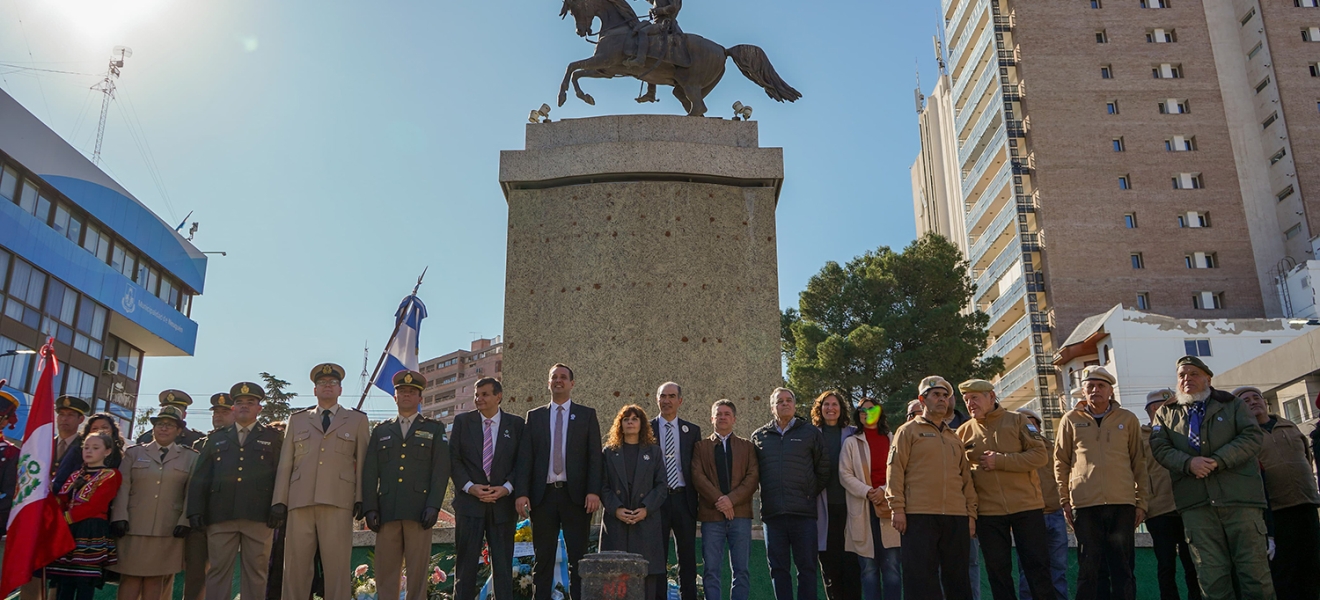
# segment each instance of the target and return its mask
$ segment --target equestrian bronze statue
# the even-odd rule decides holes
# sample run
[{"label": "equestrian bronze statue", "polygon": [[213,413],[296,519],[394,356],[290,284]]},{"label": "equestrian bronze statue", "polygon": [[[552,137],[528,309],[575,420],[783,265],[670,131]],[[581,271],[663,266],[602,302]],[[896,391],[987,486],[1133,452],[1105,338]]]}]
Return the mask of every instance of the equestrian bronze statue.
[{"label": "equestrian bronze statue", "polygon": [[[779,77],[763,50],[754,45],[738,45],[727,49],[698,35],[681,32],[675,20],[682,0],[647,0],[654,5],[650,22],[642,21],[625,0],[563,0],[561,19],[570,14],[575,18],[577,34],[582,37],[599,35],[593,57],[569,63],[558,96],[559,107],[565,103],[570,82],[578,98],[591,105],[595,104],[594,98],[580,89],[579,78],[633,77],[649,84],[647,93],[638,98],[637,102],[655,102],[655,85],[673,86],[673,95],[681,102],[689,116],[703,116],[708,111],[704,100],[724,75],[726,58],[732,58],[744,76],[761,87],[773,100],[794,102],[802,95]],[[591,26],[597,18],[601,23],[600,32],[591,32]]]}]

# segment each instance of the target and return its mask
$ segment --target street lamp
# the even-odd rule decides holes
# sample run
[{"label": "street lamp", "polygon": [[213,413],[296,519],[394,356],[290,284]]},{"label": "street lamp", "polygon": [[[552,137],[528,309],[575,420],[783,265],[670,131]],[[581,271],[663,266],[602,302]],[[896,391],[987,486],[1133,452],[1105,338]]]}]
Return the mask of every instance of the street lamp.
[{"label": "street lamp", "polygon": [[18,355],[27,355],[36,354],[36,350],[11,350],[0,353],[0,357],[4,357]]}]

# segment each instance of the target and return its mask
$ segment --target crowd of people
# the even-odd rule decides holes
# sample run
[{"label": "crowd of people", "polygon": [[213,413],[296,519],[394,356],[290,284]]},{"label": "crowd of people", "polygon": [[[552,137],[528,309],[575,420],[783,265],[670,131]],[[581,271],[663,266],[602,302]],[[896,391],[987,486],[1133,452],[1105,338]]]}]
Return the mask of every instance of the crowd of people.
[{"label": "crowd of people", "polygon": [[[655,418],[638,404],[622,407],[603,434],[595,408],[573,401],[574,372],[560,363],[549,370],[550,403],[520,416],[502,411],[502,383],[488,376],[475,382],[474,410],[456,416],[451,429],[418,413],[425,376],[407,369],[393,377],[398,415],[371,428],[365,413],[339,405],[344,368],[329,362],[311,370],[318,405],[299,411],[277,427],[258,422],[265,390],[245,381],[211,398],[212,432],[202,436],[187,427],[188,394],[167,389],[149,432],[127,449],[110,415],[90,415],[86,401],[68,396],[57,399],[54,484],[77,546],[21,592],[35,599],[43,581],[55,586],[59,599],[86,600],[110,577],[117,578],[119,599],[159,600],[184,572],[186,599],[230,600],[236,565],[241,598],[309,598],[319,565],[322,598],[352,598],[350,557],[355,519],[376,533],[374,564],[379,598],[425,599],[432,537],[450,482],[454,491],[456,600],[474,600],[483,584],[477,574],[488,559],[495,599],[513,598],[514,535],[520,517],[531,519],[535,599],[583,598],[577,564],[587,552],[594,515],[601,510],[599,549],[634,552],[647,560],[646,600],[666,599],[670,541],[674,542],[681,599],[697,598],[697,536],[700,531],[705,599],[725,598],[722,570],[729,565],[731,600],[750,598],[749,562],[756,492],[775,599],[815,600],[821,581],[829,600],[979,599],[983,567],[994,599],[1135,599],[1135,530],[1145,522],[1153,542],[1161,599],[1180,598],[1176,566],[1181,563],[1188,599],[1317,599],[1314,574],[1320,571],[1320,501],[1312,448],[1295,424],[1271,413],[1260,389],[1216,390],[1206,363],[1189,355],[1175,363],[1175,386],[1147,396],[1147,426],[1114,399],[1115,376],[1099,365],[1082,372],[1080,400],[1062,415],[1051,441],[1039,413],[1002,408],[992,383],[974,378],[955,387],[939,375],[925,378],[894,431],[881,402],[828,390],[812,401],[809,418],[800,417],[795,392],[781,387],[770,393],[771,420],[745,439],[735,434],[739,408],[726,398],[710,406],[711,433],[679,417],[684,391],[675,381],[657,387]],[[557,589],[554,570],[561,537],[569,573],[568,589]],[[1078,575],[1070,588],[1067,573],[1070,528],[1078,545]],[[6,474],[14,461],[7,448],[0,448]],[[955,409],[959,393],[968,413]]]}]

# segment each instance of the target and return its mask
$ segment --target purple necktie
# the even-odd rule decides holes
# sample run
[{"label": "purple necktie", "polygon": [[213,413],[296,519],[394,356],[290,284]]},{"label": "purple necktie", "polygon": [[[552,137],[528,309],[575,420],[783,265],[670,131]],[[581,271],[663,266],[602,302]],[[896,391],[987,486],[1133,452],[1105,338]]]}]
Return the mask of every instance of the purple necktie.
[{"label": "purple necktie", "polygon": [[563,436],[564,410],[563,406],[559,406],[557,409],[554,437],[554,447],[552,450],[552,469],[554,474],[558,475],[564,472],[564,459]]},{"label": "purple necktie", "polygon": [[489,482],[491,474],[493,459],[493,449],[494,443],[492,431],[493,419],[485,419],[485,423],[483,447],[483,469]]}]

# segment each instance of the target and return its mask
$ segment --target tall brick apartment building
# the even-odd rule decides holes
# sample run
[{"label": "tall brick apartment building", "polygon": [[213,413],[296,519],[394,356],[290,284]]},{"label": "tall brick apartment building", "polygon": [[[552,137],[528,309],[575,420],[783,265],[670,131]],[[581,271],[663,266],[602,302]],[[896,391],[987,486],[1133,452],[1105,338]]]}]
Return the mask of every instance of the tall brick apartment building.
[{"label": "tall brick apartment building", "polygon": [[468,350],[459,350],[419,363],[419,369],[427,378],[428,386],[423,392],[422,414],[439,419],[447,425],[451,424],[456,415],[473,409],[473,387],[476,381],[483,377],[501,378],[503,361],[501,336],[474,340]]},{"label": "tall brick apartment building", "polygon": [[1307,209],[1320,192],[1320,0],[945,0],[940,81],[919,107],[922,151],[912,169],[917,231],[941,233],[965,249],[977,287],[974,305],[990,314],[992,342],[986,353],[1005,356],[1008,370],[997,382],[1009,407],[1028,406],[1052,412],[1056,405],[1039,399],[1058,395],[1060,385],[1050,360],[1058,345],[1082,320],[1119,304],[1178,318],[1284,317],[1276,280],[1281,268],[1315,258],[1320,211]]}]

